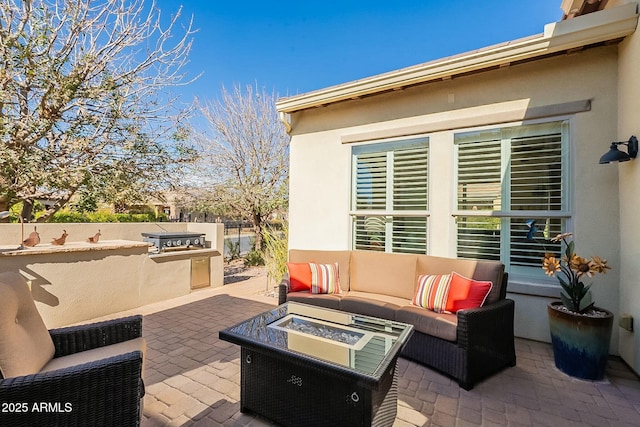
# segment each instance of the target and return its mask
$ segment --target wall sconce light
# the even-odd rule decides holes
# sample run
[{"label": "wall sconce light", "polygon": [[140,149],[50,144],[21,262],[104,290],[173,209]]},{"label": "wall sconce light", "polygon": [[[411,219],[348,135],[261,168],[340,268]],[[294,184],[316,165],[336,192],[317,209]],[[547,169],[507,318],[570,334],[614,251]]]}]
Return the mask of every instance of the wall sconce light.
[{"label": "wall sconce light", "polygon": [[[625,142],[612,142],[609,151],[602,156],[599,161],[599,164],[606,164],[612,162],[622,162],[630,160],[637,157],[638,151],[638,140],[635,136],[631,136],[629,140]],[[618,150],[617,145],[627,145],[627,149],[628,153]]]}]

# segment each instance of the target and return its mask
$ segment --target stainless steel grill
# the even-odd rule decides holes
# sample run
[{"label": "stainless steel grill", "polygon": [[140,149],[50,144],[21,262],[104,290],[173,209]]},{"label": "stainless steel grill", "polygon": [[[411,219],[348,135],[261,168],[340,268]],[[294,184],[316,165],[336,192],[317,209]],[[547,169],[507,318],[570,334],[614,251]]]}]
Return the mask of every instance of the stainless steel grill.
[{"label": "stainless steel grill", "polygon": [[155,232],[153,233],[141,233],[143,237],[143,241],[148,242],[153,244],[158,252],[163,252],[169,249],[187,249],[191,247],[205,247],[205,234],[201,233],[177,232]]}]

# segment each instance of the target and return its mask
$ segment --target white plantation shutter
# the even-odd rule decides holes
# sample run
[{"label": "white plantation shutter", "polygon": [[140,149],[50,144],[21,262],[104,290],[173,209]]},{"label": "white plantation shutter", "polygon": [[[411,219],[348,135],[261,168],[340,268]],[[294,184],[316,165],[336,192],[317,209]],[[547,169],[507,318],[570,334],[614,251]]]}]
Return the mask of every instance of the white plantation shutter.
[{"label": "white plantation shutter", "polygon": [[[457,202],[459,211],[493,211],[500,210],[502,205],[502,178],[503,172],[501,135],[499,131],[475,132],[462,135],[456,139],[458,157]],[[457,218],[457,257],[467,258],[500,260],[501,255],[500,232],[501,224],[499,218],[471,216]]]},{"label": "white plantation shutter", "polygon": [[426,210],[428,201],[428,146],[394,150],[393,155],[393,210]]},{"label": "white plantation shutter", "polygon": [[[426,211],[428,207],[428,146],[395,150],[393,154],[393,211],[418,210]],[[394,216],[392,230],[392,252],[401,253],[413,253],[426,254],[427,221],[425,217],[406,217]]]},{"label": "white plantation shutter", "polygon": [[353,245],[355,249],[417,253],[426,253],[428,194],[428,141],[422,138],[414,140],[381,144],[373,144],[354,148],[354,172],[352,212],[354,236]]},{"label": "white plantation shutter", "polygon": [[[554,126],[550,125],[537,127],[538,133],[527,132],[523,135],[515,135],[511,138],[510,169],[510,206],[512,211],[523,211],[560,212],[567,208],[563,191],[563,181],[564,173],[562,137],[562,129],[559,123]],[[535,218],[535,227],[539,230],[533,239],[527,239],[527,230],[526,221],[531,220],[527,218],[512,218],[510,222],[510,242],[509,263],[513,266],[540,268],[540,262],[546,252],[560,253],[560,244],[547,240],[565,230],[563,218]]]},{"label": "white plantation shutter", "polygon": [[471,134],[457,141],[458,157],[458,166],[457,197],[459,210],[499,210],[501,205],[502,185],[502,158],[500,133],[495,131],[487,134]]},{"label": "white plantation shutter", "polygon": [[463,258],[494,260],[501,260],[501,248],[500,219],[488,217],[459,217],[457,220],[457,256]]},{"label": "white plantation shutter", "polygon": [[366,250],[385,251],[386,243],[386,216],[355,216],[353,220],[354,236],[354,240],[353,244],[355,249],[362,250]]},{"label": "white plantation shutter", "polygon": [[380,152],[376,153],[364,153],[357,156],[356,167],[356,189],[355,208],[358,210],[370,209],[375,210],[386,210],[386,204],[387,166],[387,156],[385,152]]},{"label": "white plantation shutter", "polygon": [[522,210],[561,211],[563,207],[562,186],[562,135],[559,129],[558,132],[528,137],[514,138],[511,141],[510,172],[510,200],[511,210]]},{"label": "white plantation shutter", "polygon": [[510,230],[511,242],[509,254],[509,264],[513,267],[526,267],[540,269],[542,260],[547,252],[555,253],[559,258],[561,250],[561,244],[550,242],[549,239],[563,232],[566,228],[565,224],[566,220],[562,218],[539,218],[535,219],[535,226],[539,231],[536,235],[535,239],[531,240],[527,238],[527,233],[529,229],[526,225],[526,221],[532,221],[528,218],[511,218]]},{"label": "white plantation shutter", "polygon": [[[457,163],[457,218],[457,253],[459,257],[501,260],[508,266],[540,269],[540,262],[546,251],[559,251],[559,245],[550,243],[548,239],[565,230],[568,213],[567,151],[566,123],[562,122],[540,124],[459,134],[455,135],[455,143]],[[536,233],[529,234],[531,226],[535,227]]]},{"label": "white plantation shutter", "polygon": [[427,221],[425,217],[393,217],[392,252],[399,253],[409,253],[426,254]]}]

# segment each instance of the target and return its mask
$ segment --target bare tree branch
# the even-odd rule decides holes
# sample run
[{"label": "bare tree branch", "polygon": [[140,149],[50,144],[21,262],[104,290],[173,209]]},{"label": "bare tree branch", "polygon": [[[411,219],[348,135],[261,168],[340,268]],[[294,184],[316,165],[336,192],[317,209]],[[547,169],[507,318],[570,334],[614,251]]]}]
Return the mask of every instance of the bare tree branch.
[{"label": "bare tree branch", "polygon": [[279,120],[275,107],[276,94],[269,94],[248,84],[244,89],[235,85],[231,93],[223,87],[220,100],[197,102],[197,107],[209,125],[208,132],[202,133],[193,132],[195,140],[201,156],[195,173],[199,178],[200,185],[208,191],[210,200],[231,209],[235,215],[253,220],[256,236],[256,248],[261,249],[263,223],[275,212],[285,207],[287,203],[289,160],[289,137]]},{"label": "bare tree branch", "polygon": [[183,138],[174,138],[191,110],[179,107],[169,91],[171,87],[188,83],[184,68],[187,62],[194,32],[190,22],[175,36],[181,21],[180,10],[162,24],[160,12],[154,2],[149,6],[142,0],[6,0],[0,4],[0,198],[10,205],[23,200],[54,198],[61,207],[78,191],[102,191],[101,197],[117,196],[117,188],[107,189],[109,182],[119,182],[123,191],[127,180],[144,194],[166,189],[180,165],[193,154]]}]

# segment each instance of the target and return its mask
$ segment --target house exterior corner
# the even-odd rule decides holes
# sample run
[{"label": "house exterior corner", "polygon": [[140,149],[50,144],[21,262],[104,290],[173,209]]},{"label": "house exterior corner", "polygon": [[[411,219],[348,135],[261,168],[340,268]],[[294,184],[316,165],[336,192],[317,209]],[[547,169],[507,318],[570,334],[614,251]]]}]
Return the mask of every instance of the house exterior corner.
[{"label": "house exterior corner", "polygon": [[[513,42],[508,52],[502,47],[483,51],[484,58],[512,58],[503,63],[474,64],[472,71],[461,71],[462,62],[475,60],[477,52],[445,59],[371,79],[368,84],[422,72],[420,79],[356,96],[357,83],[321,90],[318,94],[279,101],[279,110],[288,114],[291,125],[289,247],[301,249],[358,249],[424,253],[440,256],[498,259],[504,262],[510,275],[508,297],[516,301],[515,336],[550,342],[546,305],[559,297],[558,281],[545,275],[539,262],[545,250],[558,250],[548,242],[558,232],[573,232],[579,255],[605,257],[613,269],[592,279],[595,303],[619,316],[622,311],[640,319],[639,265],[640,233],[635,230],[640,203],[637,190],[640,183],[640,159],[619,164],[597,165],[612,141],[626,140],[633,134],[639,135],[640,84],[635,79],[640,61],[640,37],[628,25],[638,17],[635,4],[589,14],[589,19],[554,26],[562,40],[575,36],[586,41],[580,46],[522,56],[522,49],[544,40],[554,47],[553,33]],[[615,326],[610,349],[621,356],[636,372],[640,372],[640,338]],[[598,16],[609,23],[612,40],[603,35]],[[438,74],[448,66],[451,75]],[[619,26],[624,26],[625,36],[620,37]],[[354,90],[352,98],[343,94]]]}]

